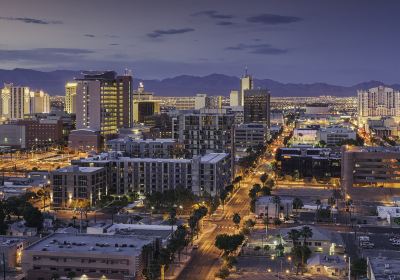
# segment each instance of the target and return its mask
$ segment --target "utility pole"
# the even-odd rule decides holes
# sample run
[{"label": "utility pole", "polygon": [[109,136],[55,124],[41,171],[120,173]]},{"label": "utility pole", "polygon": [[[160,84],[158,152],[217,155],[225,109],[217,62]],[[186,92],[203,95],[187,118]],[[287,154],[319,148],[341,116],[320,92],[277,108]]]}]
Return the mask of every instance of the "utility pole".
[{"label": "utility pole", "polygon": [[349,260],[348,269],[349,273],[348,271],[348,280],[351,280],[351,258],[349,255]]},{"label": "utility pole", "polygon": [[5,255],[4,251],[2,255],[3,261],[3,279],[6,280],[6,264],[5,259]]}]

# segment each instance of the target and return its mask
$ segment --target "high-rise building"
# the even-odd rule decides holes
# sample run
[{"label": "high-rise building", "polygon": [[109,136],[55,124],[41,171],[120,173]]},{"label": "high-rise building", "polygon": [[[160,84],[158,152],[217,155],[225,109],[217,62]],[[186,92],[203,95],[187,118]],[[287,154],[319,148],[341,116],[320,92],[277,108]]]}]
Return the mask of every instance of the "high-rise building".
[{"label": "high-rise building", "polygon": [[30,114],[43,113],[49,113],[50,111],[50,100],[49,95],[41,90],[39,91],[31,91],[30,96]]},{"label": "high-rise building", "polygon": [[400,92],[388,87],[382,86],[377,87],[366,90],[358,90],[358,118],[359,126],[363,126],[366,123],[368,119],[378,119],[381,117],[389,116],[396,117],[400,117]]},{"label": "high-rise building", "polygon": [[10,106],[11,92],[10,87],[11,89],[12,84],[7,84],[5,83],[3,88],[1,89],[0,94],[0,117],[7,118],[9,118],[10,110]]},{"label": "high-rise building", "polygon": [[185,149],[189,151],[191,155],[203,155],[214,152],[220,153],[221,152],[233,154],[234,148],[234,129],[235,115],[224,109],[203,109],[199,110],[182,112],[173,118],[173,137],[178,140],[179,143],[183,144]]},{"label": "high-rise building", "polygon": [[76,114],[76,100],[77,86],[77,82],[67,82],[65,86],[65,111],[70,114]]},{"label": "high-rise building", "polygon": [[208,108],[209,106],[210,100],[207,94],[197,94],[195,97],[195,107],[196,111],[197,109]]},{"label": "high-rise building", "polygon": [[251,75],[248,75],[247,70],[246,68],[246,72],[245,74],[241,79],[241,88],[239,93],[238,104],[240,106],[244,106],[244,101],[245,91],[253,89],[253,80]]},{"label": "high-rise building", "polygon": [[269,128],[270,124],[270,94],[268,90],[264,89],[252,89],[244,91],[244,123],[265,123]]},{"label": "high-rise building", "polygon": [[230,104],[228,104],[232,107],[240,106],[239,105],[239,91],[235,90],[232,90],[230,93]]},{"label": "high-rise building", "polygon": [[80,79],[76,79],[77,84],[76,111],[76,125],[77,129],[88,129],[100,132],[102,136],[106,137],[117,133],[118,128],[129,127],[133,124],[132,103],[132,76],[116,76],[115,71],[106,71],[104,72],[90,72],[84,73],[84,77]]},{"label": "high-rise building", "polygon": [[133,97],[133,123],[144,123],[145,119],[150,116],[155,115],[160,113],[160,105],[161,101],[154,99],[154,93],[145,91],[143,83],[140,83],[138,89],[134,92]]},{"label": "high-rise building", "polygon": [[30,114],[30,91],[29,87],[17,86],[10,84],[9,87],[10,96],[9,107],[9,118],[12,119],[23,119],[25,114]]}]

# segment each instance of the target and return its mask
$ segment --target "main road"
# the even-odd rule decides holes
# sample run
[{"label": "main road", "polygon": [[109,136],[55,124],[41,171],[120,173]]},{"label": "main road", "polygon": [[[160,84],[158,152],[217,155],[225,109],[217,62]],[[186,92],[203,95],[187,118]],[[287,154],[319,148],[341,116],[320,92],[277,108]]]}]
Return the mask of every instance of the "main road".
[{"label": "main road", "polygon": [[[232,216],[236,213],[240,215],[243,221],[246,216],[250,215],[250,199],[248,195],[250,189],[255,183],[259,183],[259,174],[265,172],[265,164],[273,161],[273,154],[267,153],[263,159],[259,160],[259,163],[254,172],[247,175],[241,183],[241,187],[234,193],[232,197],[226,204],[223,213],[215,216],[213,221],[206,221],[214,225],[210,230],[206,231],[200,236],[200,240],[197,242],[198,246],[198,250],[193,250],[191,259],[187,265],[182,271],[177,279],[180,280],[204,280],[215,279],[215,273],[219,270],[221,263],[221,251],[214,246],[215,239],[218,234],[227,233],[232,234],[238,231],[232,220]],[[269,148],[272,152],[283,144],[282,142],[283,138],[289,134],[290,130],[285,126],[283,133],[271,144]]]}]

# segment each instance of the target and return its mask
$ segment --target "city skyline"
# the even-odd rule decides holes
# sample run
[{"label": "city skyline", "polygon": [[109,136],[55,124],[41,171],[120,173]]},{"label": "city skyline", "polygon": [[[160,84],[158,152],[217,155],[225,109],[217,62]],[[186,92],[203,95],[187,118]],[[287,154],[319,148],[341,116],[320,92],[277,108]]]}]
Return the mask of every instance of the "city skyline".
[{"label": "city skyline", "polygon": [[38,0],[33,7],[25,0],[4,3],[0,16],[0,35],[5,39],[0,46],[0,61],[4,70],[18,67],[42,70],[65,69],[79,70],[86,69],[115,69],[119,72],[128,67],[140,78],[165,78],[182,74],[201,75],[216,73],[238,76],[242,75],[244,67],[248,66],[255,78],[268,78],[284,82],[302,83],[323,82],[347,85],[369,80],[381,80],[386,83],[400,82],[395,74],[399,71],[395,63],[397,39],[395,35],[398,18],[394,15],[399,5],[396,1],[387,1],[383,4],[376,1],[337,1],[333,2],[309,1],[282,2],[278,1],[254,1],[247,3],[236,1],[200,2],[182,3],[178,1],[154,1],[150,3],[143,1],[119,1],[118,5],[104,1],[54,1]]}]

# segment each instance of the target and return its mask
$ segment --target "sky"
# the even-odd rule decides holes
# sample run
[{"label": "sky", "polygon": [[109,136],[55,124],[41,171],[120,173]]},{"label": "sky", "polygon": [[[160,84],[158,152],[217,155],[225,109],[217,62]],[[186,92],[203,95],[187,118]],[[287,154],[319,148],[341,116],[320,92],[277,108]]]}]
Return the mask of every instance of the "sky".
[{"label": "sky", "polygon": [[342,85],[348,85],[371,80],[378,80],[388,83],[400,83],[400,58],[399,51],[400,1],[394,0],[231,0],[27,0],[0,0],[0,69],[27,68],[41,70],[69,69],[74,70],[116,70],[120,72],[126,68],[131,69],[135,77],[160,79],[184,74],[193,75],[204,75],[219,73],[235,76],[242,75],[246,66],[254,77],[272,79],[283,82],[303,83],[324,82]]}]

